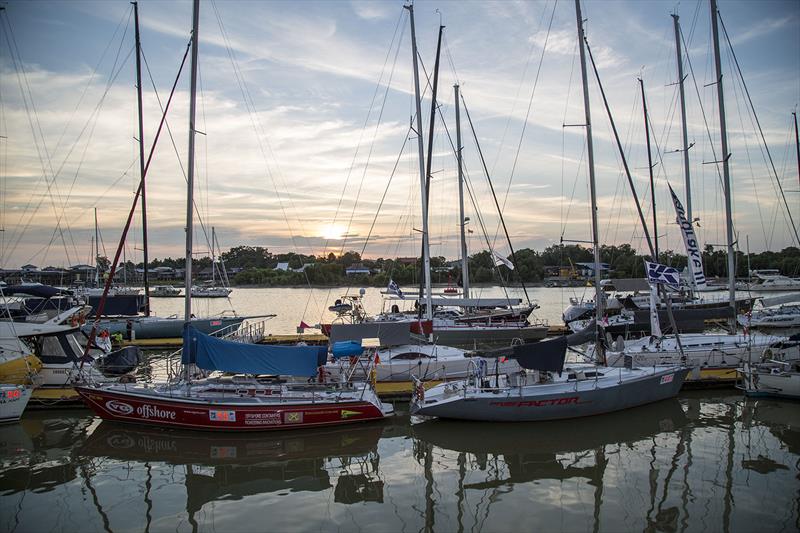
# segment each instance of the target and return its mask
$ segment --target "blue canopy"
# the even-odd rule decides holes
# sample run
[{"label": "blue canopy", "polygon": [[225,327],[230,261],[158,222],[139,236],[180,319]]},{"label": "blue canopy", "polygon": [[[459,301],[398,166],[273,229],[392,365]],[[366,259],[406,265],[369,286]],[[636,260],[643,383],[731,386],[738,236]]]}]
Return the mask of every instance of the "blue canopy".
[{"label": "blue canopy", "polygon": [[336,359],[344,357],[359,356],[363,353],[364,350],[360,341],[355,341],[352,340],[348,341],[341,341],[333,343],[331,351],[333,358]]},{"label": "blue canopy", "polygon": [[327,346],[274,346],[240,343],[209,336],[188,325],[184,330],[182,360],[184,364],[194,363],[200,368],[207,370],[215,370],[234,373],[283,375],[288,376],[314,376],[319,366],[324,365],[327,358]]}]

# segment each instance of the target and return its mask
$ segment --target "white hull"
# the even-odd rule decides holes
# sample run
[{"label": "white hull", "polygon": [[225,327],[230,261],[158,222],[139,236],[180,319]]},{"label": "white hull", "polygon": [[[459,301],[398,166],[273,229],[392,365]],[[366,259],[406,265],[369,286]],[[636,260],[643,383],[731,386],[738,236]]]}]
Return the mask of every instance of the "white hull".
[{"label": "white hull", "polygon": [[670,364],[682,364],[694,368],[737,368],[749,361],[759,361],[763,358],[778,357],[782,359],[798,359],[798,346],[778,348],[774,345],[785,339],[781,337],[758,335],[749,336],[714,334],[688,334],[680,336],[685,360],[683,360],[673,335],[658,340],[651,337],[628,343],[622,351],[608,351],[606,354],[608,366],[624,366],[625,355],[631,356],[635,366],[646,366]]},{"label": "white hull", "polygon": [[18,421],[22,415],[27,404],[31,396],[32,390],[30,387],[2,384],[0,387],[0,422],[11,422]]},{"label": "white hull", "polygon": [[796,363],[793,367],[785,363],[775,364],[755,365],[745,364],[739,372],[743,378],[741,387],[747,395],[756,396],[770,396],[794,399],[800,399],[800,369]]}]

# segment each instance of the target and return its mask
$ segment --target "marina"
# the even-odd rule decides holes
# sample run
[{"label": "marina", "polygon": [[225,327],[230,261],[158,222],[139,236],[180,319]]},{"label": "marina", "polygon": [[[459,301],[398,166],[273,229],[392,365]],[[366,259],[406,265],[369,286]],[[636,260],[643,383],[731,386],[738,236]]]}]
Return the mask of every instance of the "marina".
[{"label": "marina", "polygon": [[798,98],[800,6],[786,0],[732,3],[703,0],[684,6],[655,2],[507,2],[435,4],[435,0],[303,2],[49,2],[0,5],[0,200],[0,526],[5,531],[488,531],[800,531],[800,238],[790,194],[800,178],[800,134],[795,107],[788,130],[785,107]]}]

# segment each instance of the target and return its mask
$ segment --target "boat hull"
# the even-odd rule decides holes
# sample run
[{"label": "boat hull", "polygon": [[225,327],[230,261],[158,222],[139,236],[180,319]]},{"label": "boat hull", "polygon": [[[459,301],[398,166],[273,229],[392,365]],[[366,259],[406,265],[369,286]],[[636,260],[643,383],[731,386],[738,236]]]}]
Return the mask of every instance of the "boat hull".
[{"label": "boat hull", "polygon": [[460,395],[453,399],[431,404],[419,400],[412,405],[412,414],[449,419],[507,422],[523,422],[565,419],[609,413],[660,401],[677,395],[689,369],[678,367],[652,373],[642,378],[624,382],[612,388],[598,387],[593,379],[570,383],[565,386],[561,384],[552,386],[552,393],[546,388],[550,385],[529,387],[537,391],[533,393],[526,393],[527,387],[507,389],[496,394]]},{"label": "boat hull", "polygon": [[[101,320],[99,330],[107,330],[111,335],[120,334],[127,340],[131,340],[131,334],[136,339],[153,339],[176,338],[182,337],[185,320],[177,318],[142,318]],[[191,320],[192,326],[203,333],[211,334],[217,331],[231,326],[241,324],[246,317],[220,317],[218,318],[200,318]],[[85,326],[83,331],[88,332],[91,326]]]},{"label": "boat hull", "polygon": [[0,387],[0,423],[13,422],[18,421],[21,417],[31,397],[32,388],[15,385],[10,385],[2,384]]},{"label": "boat hull", "polygon": [[335,404],[327,403],[282,403],[278,405],[242,405],[232,402],[216,401],[212,403],[192,399],[147,397],[99,388],[75,387],[78,393],[89,407],[104,420],[157,426],[200,430],[241,432],[295,429],[310,427],[329,426],[382,419],[386,416],[378,406],[366,401],[339,402]]},{"label": "boat hull", "polygon": [[509,346],[515,341],[525,343],[543,339],[547,336],[548,328],[544,326],[534,326],[522,328],[510,327],[482,327],[478,326],[466,327],[438,327],[434,325],[432,334],[435,343],[446,346],[471,349]]}]

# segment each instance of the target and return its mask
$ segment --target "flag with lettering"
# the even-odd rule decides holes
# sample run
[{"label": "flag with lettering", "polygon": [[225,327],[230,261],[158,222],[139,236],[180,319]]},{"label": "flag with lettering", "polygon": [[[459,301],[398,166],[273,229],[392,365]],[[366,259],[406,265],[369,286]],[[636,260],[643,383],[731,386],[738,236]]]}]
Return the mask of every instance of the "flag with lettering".
[{"label": "flag with lettering", "polygon": [[705,289],[707,285],[703,267],[702,256],[698,240],[693,228],[692,221],[688,220],[683,206],[670,185],[669,187],[673,203],[676,213],[676,222],[680,226],[686,251],[693,284],[696,289],[700,290]]},{"label": "flag with lettering", "polygon": [[647,261],[645,261],[647,274],[647,279],[650,284],[664,284],[676,289],[680,287],[680,272],[676,268]]}]

